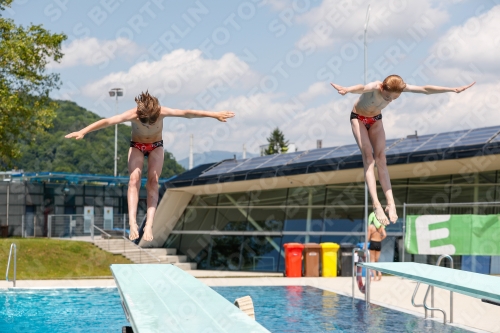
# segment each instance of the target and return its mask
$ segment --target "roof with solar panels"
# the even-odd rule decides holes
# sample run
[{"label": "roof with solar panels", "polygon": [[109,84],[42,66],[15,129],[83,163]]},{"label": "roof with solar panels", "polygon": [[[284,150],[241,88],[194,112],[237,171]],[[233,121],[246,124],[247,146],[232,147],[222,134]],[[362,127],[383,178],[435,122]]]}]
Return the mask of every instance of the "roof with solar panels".
[{"label": "roof with solar panels", "polygon": [[[181,187],[275,177],[350,169],[363,167],[360,151],[356,144],[294,152],[292,153],[263,156],[240,160],[231,159],[215,163],[200,165],[166,182],[166,187]],[[410,135],[405,138],[386,140],[387,165],[406,164],[442,160],[450,160],[462,158],[500,154],[500,125],[482,128],[424,135]]]}]

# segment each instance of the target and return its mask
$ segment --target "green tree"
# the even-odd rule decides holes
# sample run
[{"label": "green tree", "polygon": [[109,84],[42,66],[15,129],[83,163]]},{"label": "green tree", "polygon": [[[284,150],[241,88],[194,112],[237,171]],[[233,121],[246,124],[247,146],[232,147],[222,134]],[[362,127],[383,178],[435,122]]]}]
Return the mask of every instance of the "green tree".
[{"label": "green tree", "polygon": [[63,55],[61,51],[61,44],[67,37],[63,34],[53,34],[46,30],[40,25],[32,25],[25,27],[14,24],[13,20],[7,19],[1,16],[1,11],[10,6],[13,0],[0,0],[0,143],[0,159],[4,164],[12,165],[12,160],[20,156],[21,152],[19,142],[33,140],[36,134],[42,132],[51,125],[57,105],[49,97],[49,91],[59,88],[59,76],[55,73],[48,73],[46,69],[47,64],[52,61],[59,62]]},{"label": "green tree", "polygon": [[275,154],[286,153],[288,150],[288,145],[289,141],[285,139],[283,132],[280,131],[278,127],[271,132],[271,136],[267,138],[268,143],[268,147],[264,152],[265,155],[271,155]]}]

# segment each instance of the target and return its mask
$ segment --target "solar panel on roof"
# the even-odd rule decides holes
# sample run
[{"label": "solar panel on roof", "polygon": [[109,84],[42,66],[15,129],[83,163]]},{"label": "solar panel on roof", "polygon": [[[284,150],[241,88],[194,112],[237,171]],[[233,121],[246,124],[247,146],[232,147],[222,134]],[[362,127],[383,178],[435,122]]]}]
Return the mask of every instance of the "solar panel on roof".
[{"label": "solar panel on roof", "polygon": [[359,152],[359,148],[357,144],[350,144],[352,145],[348,145],[342,146],[337,149],[333,151],[328,155],[324,158],[330,159],[328,158],[345,157],[352,155],[354,153]]},{"label": "solar panel on roof", "polygon": [[303,150],[302,152],[298,152],[282,154],[279,155],[275,158],[271,160],[267,161],[260,166],[260,168],[264,168],[273,167],[284,165],[289,162],[296,158],[302,154],[304,154]]},{"label": "solar panel on roof", "polygon": [[235,172],[249,170],[253,170],[258,168],[263,164],[280,156],[279,154],[274,154],[276,155],[270,155],[257,157],[249,159],[247,163],[239,165],[239,166],[231,170],[230,172]]},{"label": "solar panel on roof", "polygon": [[318,160],[325,156],[331,152],[339,148],[340,147],[331,147],[327,148],[315,149],[307,151],[303,156],[301,156],[292,162],[294,163],[304,163]]},{"label": "solar panel on roof", "polygon": [[490,142],[500,142],[500,134],[498,135],[491,140]]},{"label": "solar panel on roof", "polygon": [[392,154],[392,155],[405,153],[414,151],[415,149],[428,141],[433,137],[436,135],[424,135],[418,137],[406,138],[401,141],[390,148],[386,151],[386,154]]},{"label": "solar panel on roof", "polygon": [[201,177],[212,176],[225,173],[229,171],[237,166],[242,164],[249,160],[247,159],[248,160],[232,161],[227,161],[223,162],[217,166],[204,173],[199,176]]},{"label": "solar panel on roof", "polygon": [[446,149],[450,147],[454,142],[464,136],[468,131],[461,131],[446,133],[442,133],[434,136],[426,142],[419,146],[414,149],[414,151],[422,151],[436,149]]},{"label": "solar panel on roof", "polygon": [[496,126],[494,127],[482,128],[469,131],[465,136],[456,141],[453,145],[453,147],[460,146],[472,145],[486,143],[497,133],[500,131],[500,126]]}]

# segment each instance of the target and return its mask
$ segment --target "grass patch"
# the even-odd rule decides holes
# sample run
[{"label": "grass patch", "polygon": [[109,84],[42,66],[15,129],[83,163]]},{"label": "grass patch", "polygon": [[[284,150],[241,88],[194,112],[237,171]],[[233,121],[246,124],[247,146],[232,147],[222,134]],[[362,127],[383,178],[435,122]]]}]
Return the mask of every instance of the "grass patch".
[{"label": "grass patch", "polygon": [[[17,279],[22,280],[30,279],[34,280],[39,279],[64,279],[98,277],[112,277],[109,267],[112,264],[129,264],[133,262],[120,255],[114,255],[98,248],[91,243],[80,241],[71,241],[51,239],[21,239],[11,238],[0,240],[0,268],[6,269],[7,262],[11,243],[15,243],[17,247]],[[13,279],[13,264],[11,261],[10,279]]]}]

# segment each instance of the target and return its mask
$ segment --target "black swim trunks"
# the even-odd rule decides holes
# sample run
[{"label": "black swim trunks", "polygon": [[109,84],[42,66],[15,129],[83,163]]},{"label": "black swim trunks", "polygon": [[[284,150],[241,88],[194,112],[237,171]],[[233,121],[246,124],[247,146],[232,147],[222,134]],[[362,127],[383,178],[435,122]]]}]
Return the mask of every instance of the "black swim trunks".
[{"label": "black swim trunks", "polygon": [[381,251],[381,242],[379,241],[370,241],[369,248],[369,250],[377,251]]}]

